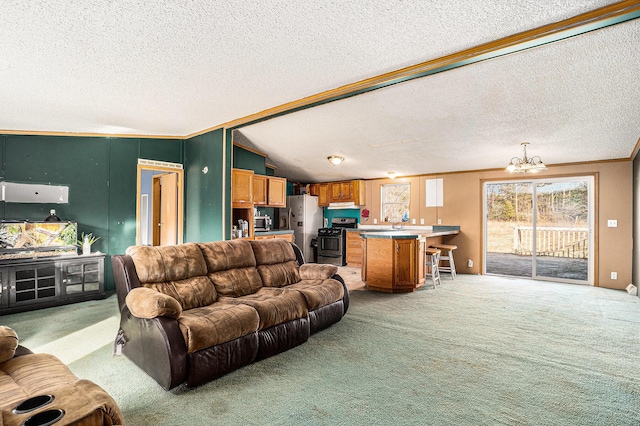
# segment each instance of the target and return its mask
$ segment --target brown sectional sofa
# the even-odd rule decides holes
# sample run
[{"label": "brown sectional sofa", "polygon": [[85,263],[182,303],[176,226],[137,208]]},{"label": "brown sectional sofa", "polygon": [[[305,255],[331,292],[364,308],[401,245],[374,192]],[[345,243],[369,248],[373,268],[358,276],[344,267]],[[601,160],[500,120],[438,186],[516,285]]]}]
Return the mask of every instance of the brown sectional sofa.
[{"label": "brown sectional sofa", "polygon": [[59,418],[56,424],[63,425],[103,426],[124,425],[124,420],[121,412],[113,398],[92,381],[78,379],[60,360],[52,355],[40,353],[34,354],[28,349],[18,345],[17,333],[8,327],[0,326],[0,426],[15,426],[27,424],[51,424],[46,421]]},{"label": "brown sectional sofa", "polygon": [[115,346],[167,390],[185,382],[189,386],[197,386],[257,360],[263,359],[304,343],[311,334],[339,321],[347,311],[349,299],[347,288],[334,265],[304,264],[298,248],[289,242],[280,239],[240,240],[184,244],[160,247],[136,246],[128,248],[125,255],[113,255],[112,263],[121,315],[120,331]]}]

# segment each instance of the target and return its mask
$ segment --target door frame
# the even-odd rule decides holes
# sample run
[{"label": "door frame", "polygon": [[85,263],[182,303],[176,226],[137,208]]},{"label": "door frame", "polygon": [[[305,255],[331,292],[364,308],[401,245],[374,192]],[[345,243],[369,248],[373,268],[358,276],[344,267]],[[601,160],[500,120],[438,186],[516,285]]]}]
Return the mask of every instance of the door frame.
[{"label": "door frame", "polygon": [[181,164],[175,163],[168,163],[150,160],[139,159],[137,166],[136,210],[136,244],[141,245],[141,205],[142,171],[156,171],[168,173],[177,173],[177,178],[177,242],[179,243],[183,242],[184,201],[184,171]]},{"label": "door frame", "polygon": [[551,277],[537,276],[536,271],[536,254],[532,254],[532,277],[513,277],[517,278],[532,279],[542,281],[570,283],[594,286],[598,286],[597,269],[598,259],[598,241],[597,237],[598,229],[597,205],[598,197],[598,174],[570,175],[543,177],[529,175],[521,178],[486,180],[481,180],[482,196],[482,242],[481,246],[482,254],[482,274],[487,275],[486,269],[487,247],[487,221],[488,217],[487,204],[487,184],[500,184],[532,182],[532,190],[533,212],[532,225],[535,229],[537,220],[536,207],[536,184],[544,182],[559,183],[580,180],[586,181],[588,186],[588,219],[589,237],[588,276],[587,281],[566,279],[558,279]]}]

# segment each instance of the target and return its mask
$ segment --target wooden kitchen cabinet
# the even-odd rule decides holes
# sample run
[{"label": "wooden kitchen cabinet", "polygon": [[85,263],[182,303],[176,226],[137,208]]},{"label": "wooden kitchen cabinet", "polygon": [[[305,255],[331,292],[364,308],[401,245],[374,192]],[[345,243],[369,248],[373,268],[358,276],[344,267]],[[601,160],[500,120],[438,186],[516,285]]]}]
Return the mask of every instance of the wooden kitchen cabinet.
[{"label": "wooden kitchen cabinet", "polygon": [[350,267],[362,267],[362,246],[363,240],[360,235],[358,231],[346,231],[346,255],[347,265]]},{"label": "wooden kitchen cabinet", "polygon": [[365,186],[364,181],[360,180],[351,180],[353,181],[337,182],[328,183],[328,188],[329,202],[354,202],[355,205],[361,205],[365,204]]},{"label": "wooden kitchen cabinet", "polygon": [[286,234],[274,234],[274,236],[272,237],[276,238],[283,239],[292,243],[294,242],[294,235],[293,233],[290,233]]},{"label": "wooden kitchen cabinet", "polygon": [[253,207],[253,182],[254,172],[250,170],[236,169],[232,169],[232,206],[235,208],[244,208]]},{"label": "wooden kitchen cabinet", "polygon": [[268,191],[267,206],[274,207],[286,207],[286,184],[287,182],[285,178],[269,177],[268,180]]},{"label": "wooden kitchen cabinet", "polygon": [[253,191],[253,201],[254,205],[266,206],[268,201],[268,180],[269,180],[266,176],[258,175],[254,174],[252,179]]},{"label": "wooden kitchen cabinet", "polygon": [[325,183],[323,184],[318,184],[318,205],[321,207],[325,207],[329,205],[329,184]]},{"label": "wooden kitchen cabinet", "polygon": [[415,238],[366,238],[363,244],[364,250],[362,273],[363,280],[370,290],[392,293],[411,292],[425,284],[424,270],[426,239],[422,237]]}]

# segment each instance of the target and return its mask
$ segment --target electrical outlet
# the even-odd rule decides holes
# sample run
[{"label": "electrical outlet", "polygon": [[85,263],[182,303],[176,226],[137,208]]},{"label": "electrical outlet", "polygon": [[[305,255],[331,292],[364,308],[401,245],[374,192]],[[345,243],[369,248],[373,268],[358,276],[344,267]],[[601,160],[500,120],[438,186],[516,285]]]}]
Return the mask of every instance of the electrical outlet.
[{"label": "electrical outlet", "polygon": [[377,218],[374,218],[373,223],[376,224],[377,224]]},{"label": "electrical outlet", "polygon": [[608,220],[607,222],[607,226],[610,227],[617,227],[617,220]]},{"label": "electrical outlet", "polygon": [[473,261],[472,259],[468,259],[468,260],[467,264],[468,268],[472,268],[473,266]]},{"label": "electrical outlet", "polygon": [[610,275],[612,280],[617,280],[617,272],[611,272],[611,274]]},{"label": "electrical outlet", "polygon": [[412,219],[412,224],[416,225],[414,224],[416,224],[416,219]]},{"label": "electrical outlet", "polygon": [[423,225],[424,225],[424,219],[420,219],[420,224]]},{"label": "electrical outlet", "polygon": [[437,222],[438,225],[441,225],[442,222],[441,219],[438,219]]}]

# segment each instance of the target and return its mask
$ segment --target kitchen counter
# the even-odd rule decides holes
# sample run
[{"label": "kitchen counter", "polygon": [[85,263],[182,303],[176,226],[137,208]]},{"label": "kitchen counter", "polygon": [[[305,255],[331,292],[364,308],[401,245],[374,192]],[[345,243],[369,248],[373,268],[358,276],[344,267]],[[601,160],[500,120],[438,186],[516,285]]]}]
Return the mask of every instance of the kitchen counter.
[{"label": "kitchen counter", "polygon": [[292,234],[295,232],[292,230],[272,230],[270,231],[258,231],[254,232],[255,237],[256,236],[262,236],[277,235]]}]

